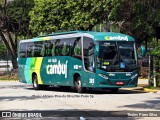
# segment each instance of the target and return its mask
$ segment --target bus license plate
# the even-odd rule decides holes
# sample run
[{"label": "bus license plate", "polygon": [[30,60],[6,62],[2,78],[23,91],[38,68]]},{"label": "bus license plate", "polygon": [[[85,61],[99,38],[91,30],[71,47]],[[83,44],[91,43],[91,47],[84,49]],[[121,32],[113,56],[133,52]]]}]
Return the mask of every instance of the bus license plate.
[{"label": "bus license plate", "polygon": [[120,81],[115,83],[117,84],[115,85],[124,85],[124,82]]}]

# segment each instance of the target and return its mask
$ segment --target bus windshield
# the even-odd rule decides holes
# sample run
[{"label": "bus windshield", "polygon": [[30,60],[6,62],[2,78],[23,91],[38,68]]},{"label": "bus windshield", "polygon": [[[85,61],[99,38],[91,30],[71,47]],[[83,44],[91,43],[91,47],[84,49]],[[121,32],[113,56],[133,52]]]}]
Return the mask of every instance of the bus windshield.
[{"label": "bus windshield", "polygon": [[115,71],[113,72],[120,71],[125,71],[127,72],[132,71],[137,68],[137,59],[135,51],[134,42],[130,42],[126,41],[124,42],[99,42],[99,55],[97,61],[97,65],[99,69],[102,69],[106,71]]}]

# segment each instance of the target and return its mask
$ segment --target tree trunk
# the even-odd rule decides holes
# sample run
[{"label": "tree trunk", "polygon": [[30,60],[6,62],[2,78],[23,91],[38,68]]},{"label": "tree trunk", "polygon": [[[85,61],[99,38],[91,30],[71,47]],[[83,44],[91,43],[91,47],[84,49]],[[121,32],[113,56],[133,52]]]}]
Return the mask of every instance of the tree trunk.
[{"label": "tree trunk", "polygon": [[146,37],[145,42],[146,52],[148,48],[147,40],[147,37]]},{"label": "tree trunk", "polygon": [[17,69],[18,67],[17,61],[17,57],[13,57],[12,55],[12,59],[11,62],[12,60],[13,69]]},{"label": "tree trunk", "polygon": [[93,28],[95,26],[90,24],[86,30],[87,30],[91,31]]},{"label": "tree trunk", "polygon": [[17,63],[17,48],[14,46],[13,46],[10,44],[9,43],[2,32],[0,32],[0,36],[2,39],[2,40],[4,43],[8,51],[12,58],[11,61],[12,61],[13,69],[17,69],[18,68]]}]

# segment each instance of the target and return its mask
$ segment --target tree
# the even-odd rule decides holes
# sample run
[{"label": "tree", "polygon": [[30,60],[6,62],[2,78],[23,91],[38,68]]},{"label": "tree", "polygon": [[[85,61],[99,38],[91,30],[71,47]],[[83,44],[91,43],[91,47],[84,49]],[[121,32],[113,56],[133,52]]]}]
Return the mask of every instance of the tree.
[{"label": "tree", "polygon": [[66,0],[46,0],[48,1],[40,0],[35,0],[35,5],[31,12],[29,14],[31,18],[30,22],[30,26],[31,31],[37,35],[41,32],[46,33],[51,33],[60,30],[61,28],[62,22],[63,24],[66,20],[67,22],[67,17],[70,17],[69,12],[70,14],[70,10],[64,6],[67,4]]},{"label": "tree", "polygon": [[[156,81],[155,82],[151,82],[154,83],[155,86],[159,86],[160,88],[160,60],[159,62],[160,58],[160,41],[159,43],[155,42],[153,43],[154,45],[154,49],[151,50],[151,54],[154,58],[154,70],[153,74],[156,79]],[[153,78],[149,81],[155,81],[153,79],[155,78]]]},{"label": "tree", "polygon": [[29,10],[33,7],[34,3],[34,1],[32,0],[16,0],[12,1],[2,0],[0,4],[0,36],[12,58],[12,60],[13,68],[16,69],[17,67],[17,52],[18,36],[26,35],[26,37],[28,33],[29,35],[28,25],[29,21],[29,17],[28,14]]},{"label": "tree", "polygon": [[109,7],[110,2],[108,2],[108,0],[77,0],[78,1],[69,0],[67,6],[68,8],[72,9],[71,15],[72,15],[71,19],[70,20],[70,28],[74,29],[83,30],[92,30],[93,27],[98,24],[108,21]]},{"label": "tree", "polygon": [[69,0],[46,0],[48,1],[40,0],[35,0],[35,5],[31,12],[30,13],[31,20],[30,23],[30,29],[36,34],[41,33],[39,32],[47,33],[51,33],[57,31],[79,30],[92,30],[93,26],[107,20],[108,11],[108,7],[109,5],[108,0],[98,0],[100,1],[94,0],[75,0],[77,1]]},{"label": "tree", "polygon": [[6,52],[7,50],[3,43],[0,43],[0,61],[1,59],[5,59],[4,55],[5,56],[6,56]]},{"label": "tree", "polygon": [[156,36],[156,27],[159,25],[160,21],[160,7],[159,9],[160,1],[158,0],[147,0],[149,1],[141,0],[135,0],[137,1],[129,0],[122,0],[124,1],[116,0],[110,0],[112,3],[112,9],[109,15],[109,20],[115,23],[120,23],[119,25],[121,29],[121,32],[124,33],[128,34],[134,37],[135,38],[137,43],[140,44],[144,41],[147,43],[148,40],[151,40],[151,38]]}]

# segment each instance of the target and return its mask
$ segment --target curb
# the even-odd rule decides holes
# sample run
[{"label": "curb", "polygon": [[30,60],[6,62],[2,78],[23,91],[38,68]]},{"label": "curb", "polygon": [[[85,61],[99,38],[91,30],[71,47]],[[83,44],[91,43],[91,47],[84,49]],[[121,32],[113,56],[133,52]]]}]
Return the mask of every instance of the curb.
[{"label": "curb", "polygon": [[142,87],[136,87],[132,88],[121,88],[124,90],[139,91],[149,92],[147,93],[152,92],[156,93],[160,91],[160,90],[155,90]]},{"label": "curb", "polygon": [[156,90],[145,88],[144,87],[144,91],[149,92],[154,92],[155,93],[159,91],[160,90]]},{"label": "curb", "polygon": [[139,78],[138,80],[149,80],[147,78],[145,79],[146,78],[142,79]]},{"label": "curb", "polygon": [[142,87],[135,87],[131,88],[121,88],[124,90],[144,90],[144,88]]}]

